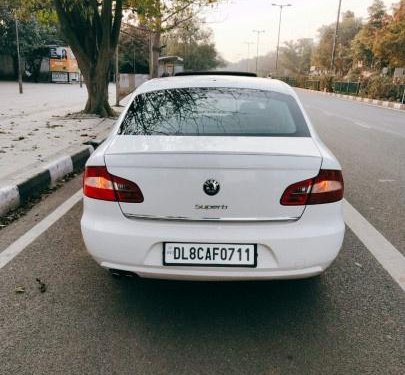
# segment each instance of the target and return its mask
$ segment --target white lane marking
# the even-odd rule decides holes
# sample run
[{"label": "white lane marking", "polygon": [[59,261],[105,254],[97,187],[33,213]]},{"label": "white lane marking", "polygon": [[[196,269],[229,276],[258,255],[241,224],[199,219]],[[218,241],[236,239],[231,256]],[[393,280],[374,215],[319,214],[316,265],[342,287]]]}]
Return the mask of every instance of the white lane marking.
[{"label": "white lane marking", "polygon": [[396,180],[392,179],[379,179],[378,181],[383,183],[388,182],[396,182]]},{"label": "white lane marking", "polygon": [[0,270],[11,261],[15,257],[19,254],[29,245],[48,229],[52,225],[62,217],[76,204],[82,199],[82,189],[81,189],[63,203],[50,214],[14,242],[3,251],[0,254]]},{"label": "white lane marking", "polygon": [[332,117],[336,116],[335,115],[335,114],[329,111],[327,111],[323,109],[320,110],[327,116]]},{"label": "white lane marking", "polygon": [[[348,202],[344,198],[343,203],[343,209],[345,222],[365,246],[383,267],[401,287],[405,292],[405,257],[378,231]],[[0,253],[0,270],[42,234],[52,225],[62,217],[76,204],[82,199],[82,189],[77,192],[31,229]]]},{"label": "white lane marking", "polygon": [[344,218],[346,223],[354,233],[377,260],[399,285],[405,292],[405,258],[386,238],[363,217],[348,201],[344,200],[343,205]]},{"label": "white lane marking", "polygon": [[361,127],[366,129],[370,129],[371,127],[364,122],[360,121],[353,121],[353,123]]}]

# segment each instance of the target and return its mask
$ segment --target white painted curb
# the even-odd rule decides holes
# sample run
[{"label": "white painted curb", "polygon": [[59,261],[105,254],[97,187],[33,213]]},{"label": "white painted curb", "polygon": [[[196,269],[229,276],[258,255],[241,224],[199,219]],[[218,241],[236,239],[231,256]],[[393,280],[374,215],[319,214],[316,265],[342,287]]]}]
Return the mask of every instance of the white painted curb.
[{"label": "white painted curb", "polygon": [[82,169],[88,158],[94,150],[93,146],[88,145],[78,148],[69,155],[60,156],[44,166],[34,168],[30,174],[22,177],[12,184],[3,186],[0,186],[0,217],[4,216],[10,211],[18,207],[22,204],[27,201],[33,196],[39,195],[39,193],[47,188],[52,187],[60,180],[71,173]]}]

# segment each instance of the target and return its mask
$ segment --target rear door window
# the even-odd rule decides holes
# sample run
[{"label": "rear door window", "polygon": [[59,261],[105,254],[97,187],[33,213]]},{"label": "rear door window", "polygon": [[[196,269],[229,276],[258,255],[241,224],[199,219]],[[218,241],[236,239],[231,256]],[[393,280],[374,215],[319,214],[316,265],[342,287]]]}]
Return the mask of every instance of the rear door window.
[{"label": "rear door window", "polygon": [[132,102],[120,127],[119,134],[126,135],[137,135],[222,136],[262,136],[305,137],[310,135],[303,115],[296,101],[292,96],[270,91],[234,88],[200,88],[181,88],[153,91],[137,95]]}]

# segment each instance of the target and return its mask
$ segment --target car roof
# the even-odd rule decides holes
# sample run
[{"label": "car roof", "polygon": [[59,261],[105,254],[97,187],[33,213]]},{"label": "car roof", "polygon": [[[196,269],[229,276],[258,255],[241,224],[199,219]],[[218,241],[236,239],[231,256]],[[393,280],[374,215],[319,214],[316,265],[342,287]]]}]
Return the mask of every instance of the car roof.
[{"label": "car roof", "polygon": [[137,89],[135,93],[138,94],[154,91],[178,88],[201,87],[222,87],[231,88],[252,89],[272,91],[295,96],[294,92],[290,86],[283,82],[275,79],[250,77],[223,75],[204,75],[200,76],[196,75],[191,75],[187,76],[179,76],[153,79],[146,82]]}]

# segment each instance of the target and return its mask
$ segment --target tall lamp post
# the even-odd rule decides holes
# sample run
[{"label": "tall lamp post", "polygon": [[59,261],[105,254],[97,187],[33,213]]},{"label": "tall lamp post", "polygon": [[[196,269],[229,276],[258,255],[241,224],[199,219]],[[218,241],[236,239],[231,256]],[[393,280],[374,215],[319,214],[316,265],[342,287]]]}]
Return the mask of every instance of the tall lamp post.
[{"label": "tall lamp post", "polygon": [[249,66],[250,50],[250,45],[254,43],[252,42],[245,42],[245,43],[247,46],[247,72],[249,72]]},{"label": "tall lamp post", "polygon": [[253,32],[257,33],[257,42],[256,65],[256,74],[258,74],[258,64],[259,50],[259,46],[260,34],[265,32],[265,30],[253,30]]},{"label": "tall lamp post", "polygon": [[279,18],[278,37],[277,45],[276,60],[276,67],[275,65],[276,73],[278,70],[278,66],[279,48],[280,39],[281,23],[282,11],[284,7],[288,7],[293,5],[291,4],[282,4],[272,3],[272,7],[273,6],[279,7],[280,11],[279,14]]}]

